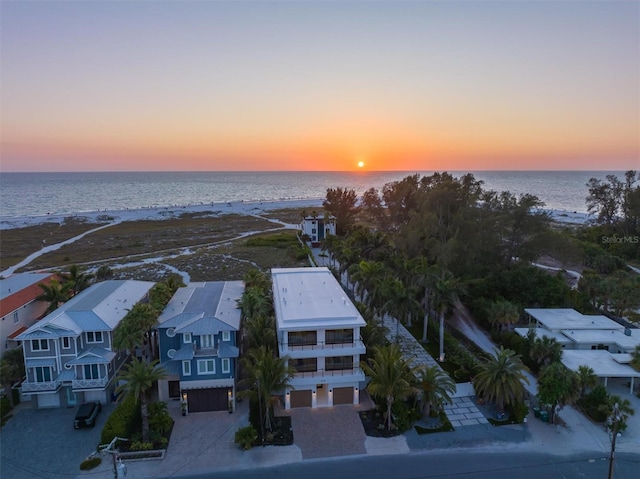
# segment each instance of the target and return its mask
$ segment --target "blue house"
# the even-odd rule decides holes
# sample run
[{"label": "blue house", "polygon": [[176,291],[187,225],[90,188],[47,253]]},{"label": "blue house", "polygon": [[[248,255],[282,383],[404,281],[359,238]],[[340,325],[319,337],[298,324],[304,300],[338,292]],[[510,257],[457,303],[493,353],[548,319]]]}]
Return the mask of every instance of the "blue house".
[{"label": "blue house", "polygon": [[236,306],[244,291],[243,281],[193,283],[178,290],[159,317],[157,326],[159,342],[160,365],[168,372],[167,377],[158,384],[160,400],[179,399],[186,401],[189,412],[217,411],[235,407],[235,381],[237,365],[241,311]]}]

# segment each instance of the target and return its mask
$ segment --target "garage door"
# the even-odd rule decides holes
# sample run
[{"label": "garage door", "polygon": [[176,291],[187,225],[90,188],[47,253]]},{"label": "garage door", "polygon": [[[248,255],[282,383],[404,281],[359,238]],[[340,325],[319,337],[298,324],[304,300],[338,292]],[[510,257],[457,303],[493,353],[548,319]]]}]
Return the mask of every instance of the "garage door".
[{"label": "garage door", "polygon": [[301,407],[312,407],[312,394],[311,390],[302,390],[300,391],[291,391],[290,396],[290,403],[292,408]]},{"label": "garage door", "polygon": [[188,395],[187,399],[189,412],[197,412],[214,411],[227,410],[228,406],[228,388],[209,388],[207,389],[195,389],[187,391]]},{"label": "garage door", "polygon": [[38,408],[55,407],[60,407],[60,398],[58,394],[38,394],[37,396]]},{"label": "garage door", "polygon": [[338,388],[333,388],[333,405],[348,404],[353,404],[353,387],[340,387]]}]

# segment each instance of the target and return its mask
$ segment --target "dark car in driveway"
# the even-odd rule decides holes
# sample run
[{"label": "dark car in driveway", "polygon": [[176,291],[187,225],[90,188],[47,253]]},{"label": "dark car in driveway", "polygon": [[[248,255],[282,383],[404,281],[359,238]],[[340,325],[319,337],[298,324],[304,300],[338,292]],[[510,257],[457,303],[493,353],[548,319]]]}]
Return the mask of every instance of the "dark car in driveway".
[{"label": "dark car in driveway", "polygon": [[74,422],[74,428],[79,429],[85,427],[94,427],[95,425],[96,419],[101,410],[101,403],[96,401],[97,402],[88,402],[81,405],[75,417]]}]

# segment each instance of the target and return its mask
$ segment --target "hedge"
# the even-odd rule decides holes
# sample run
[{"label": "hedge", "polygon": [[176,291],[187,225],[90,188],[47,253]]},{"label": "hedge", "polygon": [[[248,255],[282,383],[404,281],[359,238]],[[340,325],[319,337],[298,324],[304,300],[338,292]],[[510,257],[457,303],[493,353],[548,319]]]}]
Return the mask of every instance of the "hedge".
[{"label": "hedge", "polygon": [[137,425],[141,422],[140,409],[135,397],[130,395],[124,399],[112,413],[107,420],[103,428],[101,435],[101,444],[107,444],[111,442],[114,437],[130,438],[131,434],[136,431]]}]

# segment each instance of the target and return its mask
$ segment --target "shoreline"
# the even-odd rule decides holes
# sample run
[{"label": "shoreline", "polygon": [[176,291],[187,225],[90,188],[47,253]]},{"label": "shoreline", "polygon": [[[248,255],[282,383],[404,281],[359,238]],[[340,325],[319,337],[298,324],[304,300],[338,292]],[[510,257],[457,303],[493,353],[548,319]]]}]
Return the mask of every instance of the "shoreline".
[{"label": "shoreline", "polygon": [[[322,208],[323,198],[307,198],[305,199],[294,199],[251,201],[220,202],[166,206],[154,206],[122,210],[103,210],[87,212],[8,217],[0,217],[0,230],[16,229],[49,223],[62,224],[66,219],[71,218],[83,219],[89,223],[137,221],[142,220],[159,220],[176,218],[185,213],[210,213],[218,215],[231,214],[241,214],[258,215],[266,211],[290,208]],[[586,224],[593,216],[587,213],[560,209],[541,209],[550,215],[552,221],[565,224],[582,225]]]},{"label": "shoreline", "polygon": [[307,199],[296,199],[253,201],[217,202],[214,203],[150,207],[121,210],[105,210],[59,214],[7,217],[0,217],[0,230],[16,229],[48,223],[62,224],[67,218],[83,219],[91,223],[120,221],[159,220],[176,218],[185,213],[213,213],[217,215],[232,214],[247,214],[251,215],[258,214],[268,211],[289,208],[322,208],[323,198],[309,198]]}]

